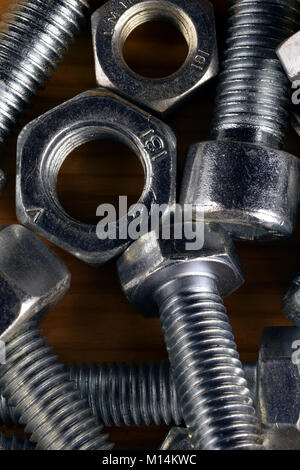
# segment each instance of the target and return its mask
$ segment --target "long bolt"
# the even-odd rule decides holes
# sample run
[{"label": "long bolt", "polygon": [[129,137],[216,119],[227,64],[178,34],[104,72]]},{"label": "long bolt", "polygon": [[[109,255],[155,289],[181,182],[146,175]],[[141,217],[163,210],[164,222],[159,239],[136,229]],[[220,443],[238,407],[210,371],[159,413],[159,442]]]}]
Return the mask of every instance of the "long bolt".
[{"label": "long bolt", "polygon": [[55,68],[55,63],[62,58],[62,54],[79,29],[81,23],[88,11],[88,5],[86,0],[20,0],[9,6],[9,12],[3,15],[0,25],[0,144],[5,142],[8,135],[15,126],[24,110],[28,106],[39,89],[43,87],[44,81],[49,78],[50,74]]},{"label": "long bolt", "polygon": [[277,149],[283,146],[286,128],[288,123],[290,102],[290,85],[276,54],[276,49],[280,43],[298,29],[299,13],[299,3],[295,0],[230,0],[228,34],[224,59],[217,89],[216,104],[212,132],[212,138],[219,140],[231,140],[239,142],[248,142],[260,144]]},{"label": "long bolt", "polygon": [[[182,410],[179,403],[170,367],[165,361],[158,364],[153,363],[149,365],[145,364],[137,365],[133,363],[129,365],[125,364],[118,366],[114,364],[109,365],[104,363],[99,366],[95,365],[89,366],[84,365],[79,366],[73,365],[68,369],[70,378],[74,383],[76,389],[80,391],[81,397],[87,400],[93,413],[101,424],[108,426],[136,425],[136,426],[156,424],[177,425],[183,424]],[[0,398],[0,423],[10,426],[19,424],[14,407],[8,405],[7,401],[3,395]],[[243,363],[244,369],[251,395],[255,400],[256,374],[256,363]]]},{"label": "long bolt", "polygon": [[36,329],[33,323],[25,323],[18,331],[6,344],[6,363],[0,367],[0,387],[9,405],[13,406],[16,419],[21,424],[25,425],[25,432],[31,435],[30,441],[37,443],[36,449],[51,450],[105,450],[111,448],[111,444],[106,442],[106,436],[101,433],[101,428],[92,414],[86,401],[81,399],[79,392],[75,390],[74,384],[70,381],[63,365],[56,362],[57,357],[51,353],[51,348],[45,346],[45,339],[40,337],[40,331]]}]

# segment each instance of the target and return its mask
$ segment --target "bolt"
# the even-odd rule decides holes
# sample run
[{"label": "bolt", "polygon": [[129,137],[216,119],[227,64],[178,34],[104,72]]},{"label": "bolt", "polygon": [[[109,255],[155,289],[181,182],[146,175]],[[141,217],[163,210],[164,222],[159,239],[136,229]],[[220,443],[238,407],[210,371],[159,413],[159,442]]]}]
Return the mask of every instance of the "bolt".
[{"label": "bolt", "polygon": [[[86,0],[22,0],[9,6],[8,12],[2,16],[2,20],[0,24],[0,57],[1,61],[0,72],[0,144],[4,144],[9,134],[16,125],[23,112],[30,104],[37,91],[43,87],[44,81],[50,77],[50,73],[55,69],[55,63],[62,59],[62,55],[68,44],[73,39],[88,11],[88,5]],[[0,190],[4,185],[4,177],[0,173]]]},{"label": "bolt", "polygon": [[188,251],[185,245],[186,240],[159,240],[154,232],[148,233],[132,244],[118,260],[118,266],[122,287],[129,300],[144,314],[159,313],[161,324],[173,373],[173,377],[184,420],[189,430],[193,447],[197,449],[260,449],[259,432],[254,409],[229,323],[222,297],[238,288],[244,282],[241,268],[232,241],[220,227],[205,224],[202,250]]},{"label": "bolt", "polygon": [[36,449],[63,450],[109,449],[111,445],[106,442],[106,436],[101,433],[101,428],[90,410],[86,401],[81,399],[79,392],[75,390],[74,385],[68,378],[68,374],[64,370],[64,366],[56,363],[57,358],[45,344],[46,340],[40,337],[40,332],[35,326],[35,322],[40,320],[63,296],[69,286],[70,275],[66,267],[58,258],[43,242],[22,226],[12,225],[0,229],[0,312],[0,338],[4,353],[1,358],[0,377],[0,388],[9,405],[13,406],[18,421],[25,426],[25,432],[31,435],[30,441],[37,443]]},{"label": "bolt", "polygon": [[[100,423],[106,426],[134,425],[139,426],[145,424],[149,426],[153,424],[179,425],[183,423],[182,410],[178,400],[176,389],[169,364],[162,362],[158,364],[153,363],[149,365],[145,364],[137,365],[133,363],[129,365],[123,363],[120,367],[115,364],[108,365],[104,363],[99,366],[95,365],[89,366],[84,365],[79,366],[73,365],[68,369],[69,377],[74,383],[76,390],[80,391],[81,398],[87,400],[92,411]],[[7,401],[3,395],[0,398],[0,422],[7,426],[17,425],[19,424],[14,407],[8,405]],[[256,376],[256,363],[247,363],[243,365],[253,401],[255,398]]]},{"label": "bolt", "polygon": [[204,210],[205,221],[219,221],[233,237],[243,239],[271,238],[290,235],[294,228],[299,195],[300,163],[297,158],[281,150],[289,117],[290,97],[290,86],[276,54],[276,47],[298,27],[299,5],[296,0],[232,0],[230,4],[227,42],[217,90],[216,102],[211,135],[216,140],[192,145],[188,153],[182,187],[181,202],[193,204],[202,217]]}]

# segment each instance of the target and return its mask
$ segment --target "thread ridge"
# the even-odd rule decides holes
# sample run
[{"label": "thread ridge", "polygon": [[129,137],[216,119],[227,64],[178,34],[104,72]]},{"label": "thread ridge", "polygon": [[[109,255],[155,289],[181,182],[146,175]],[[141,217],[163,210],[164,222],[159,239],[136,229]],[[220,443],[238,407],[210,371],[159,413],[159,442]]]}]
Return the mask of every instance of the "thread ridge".
[{"label": "thread ridge", "polygon": [[81,450],[85,449],[104,450],[110,449],[112,445],[106,442],[107,436],[100,433],[101,429],[88,407],[86,401],[81,399],[79,392],[75,390],[74,384],[68,379],[68,375],[64,370],[62,365],[56,363],[57,357],[51,353],[51,348],[45,346],[45,339],[40,337],[40,331],[34,327],[34,323],[25,323],[18,331],[12,339],[6,343],[6,364],[2,365],[0,371],[0,387],[9,405],[14,407],[15,419],[25,426],[25,432],[31,435],[31,440],[37,443],[36,449],[51,450]]},{"label": "thread ridge", "polygon": [[213,292],[186,292],[180,292],[168,299],[162,304],[160,318],[172,368],[176,389],[181,403],[184,420],[189,430],[193,445],[196,449],[245,449],[254,450],[261,448],[259,435],[258,424],[253,405],[236,348],[224,305],[220,296]]}]

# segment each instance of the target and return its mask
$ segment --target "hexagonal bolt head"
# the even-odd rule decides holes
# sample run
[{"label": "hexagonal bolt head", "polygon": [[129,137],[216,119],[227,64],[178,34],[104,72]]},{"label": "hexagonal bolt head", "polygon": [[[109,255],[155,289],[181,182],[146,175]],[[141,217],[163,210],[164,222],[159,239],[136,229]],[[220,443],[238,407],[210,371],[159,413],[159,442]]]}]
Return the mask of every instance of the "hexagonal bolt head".
[{"label": "hexagonal bolt head", "polygon": [[[119,226],[127,227],[137,216],[141,204],[146,208],[149,215],[154,203],[160,205],[173,206],[175,202],[176,178],[176,137],[170,128],[161,121],[157,119],[109,91],[100,88],[85,92],[53,109],[30,123],[24,128],[18,139],[16,203],[17,215],[21,223],[40,234],[58,246],[89,264],[100,265],[124,251],[131,241],[130,235],[119,237]],[[97,236],[97,225],[87,224],[73,218],[66,213],[59,201],[56,189],[57,177],[62,163],[73,149],[86,142],[108,137],[120,141],[131,148],[141,161],[145,175],[144,189],[137,204],[120,219],[108,223],[108,231],[117,235],[112,237],[102,238]]]},{"label": "hexagonal bolt head", "polygon": [[[92,30],[95,58],[96,78],[99,85],[109,88],[129,99],[150,109],[163,113],[170,110],[211,78],[217,74],[218,68],[218,58],[213,6],[206,0],[122,0],[109,0],[92,15]],[[178,71],[165,78],[152,79],[140,76],[128,67],[122,53],[125,42],[132,30],[141,24],[154,20],[166,20],[177,26],[184,36],[189,47],[189,51],[185,61]]]},{"label": "hexagonal bolt head", "polygon": [[202,250],[186,250],[186,239],[176,240],[164,240],[157,238],[155,231],[148,233],[131,245],[118,260],[117,264],[122,287],[129,301],[145,316],[158,315],[158,307],[154,299],[155,291],[179,275],[184,276],[195,275],[215,277],[221,295],[226,296],[241,286],[244,280],[241,264],[234,246],[229,236],[216,224],[204,224],[203,245]]},{"label": "hexagonal bolt head", "polygon": [[1,227],[0,235],[0,340],[4,342],[12,335],[21,324],[32,319],[39,321],[62,297],[68,289],[70,281],[70,274],[63,262],[38,238],[27,229],[19,225]]},{"label": "hexagonal bolt head", "polygon": [[269,239],[291,235],[294,229],[299,199],[300,181],[300,160],[289,153],[258,145],[239,142],[219,141],[208,141],[191,146],[187,155],[181,189],[180,200],[181,204],[191,204],[195,207],[196,217],[198,212],[207,221],[220,223],[234,238],[250,240],[265,238]]}]

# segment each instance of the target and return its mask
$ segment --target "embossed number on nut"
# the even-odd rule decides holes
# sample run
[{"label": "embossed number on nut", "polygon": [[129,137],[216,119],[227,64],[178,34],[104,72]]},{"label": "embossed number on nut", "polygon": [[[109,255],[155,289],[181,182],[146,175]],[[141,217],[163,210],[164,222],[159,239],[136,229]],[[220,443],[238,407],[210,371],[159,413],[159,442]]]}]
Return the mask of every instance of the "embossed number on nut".
[{"label": "embossed number on nut", "polygon": [[[212,5],[206,0],[110,0],[92,15],[92,28],[97,84],[111,89],[132,100],[149,108],[162,113],[168,110],[216,74],[218,70],[217,48],[214,17]],[[154,20],[163,20],[168,21],[176,25],[185,38],[189,48],[187,58],[181,67],[173,74],[164,78],[152,79],[141,76],[130,69],[125,62],[123,55],[123,47],[130,33],[141,24]]]},{"label": "embossed number on nut", "polygon": [[[59,202],[56,190],[57,177],[61,166],[67,156],[73,149],[86,142],[104,137],[112,137],[130,146],[142,162],[145,174],[145,185],[138,203],[145,204],[149,214],[152,203],[172,205],[175,201],[176,161],[176,139],[170,128],[159,120],[131,105],[111,92],[101,89],[96,89],[84,93],[59,106],[28,124],[20,135],[18,142],[17,183],[16,201],[18,218],[22,223],[70,253],[90,264],[100,265],[120,253],[130,243],[130,239],[110,239],[100,240],[96,234],[96,226],[83,223],[74,219],[66,213]],[[124,218],[110,224],[108,230],[113,229],[118,233],[119,224],[130,223],[137,214],[133,208]]]}]

